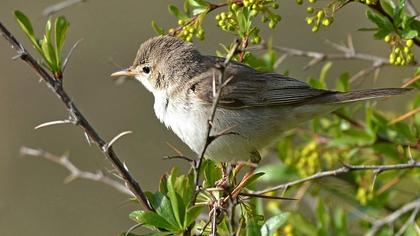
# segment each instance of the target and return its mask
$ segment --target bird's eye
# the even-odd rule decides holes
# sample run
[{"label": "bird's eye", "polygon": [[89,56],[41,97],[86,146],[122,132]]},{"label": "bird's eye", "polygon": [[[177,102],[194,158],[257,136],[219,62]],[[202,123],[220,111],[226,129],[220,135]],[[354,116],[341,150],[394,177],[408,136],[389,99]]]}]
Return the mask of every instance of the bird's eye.
[{"label": "bird's eye", "polygon": [[150,67],[145,66],[145,67],[142,68],[143,72],[147,74],[151,73],[150,72]]}]

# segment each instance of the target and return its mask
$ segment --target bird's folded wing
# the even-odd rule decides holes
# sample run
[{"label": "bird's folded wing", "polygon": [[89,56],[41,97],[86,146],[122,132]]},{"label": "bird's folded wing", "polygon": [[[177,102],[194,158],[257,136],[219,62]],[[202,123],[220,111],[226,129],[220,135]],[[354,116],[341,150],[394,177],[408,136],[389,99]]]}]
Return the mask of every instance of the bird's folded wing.
[{"label": "bird's folded wing", "polygon": [[[229,83],[223,88],[218,105],[220,107],[231,109],[238,109],[250,107],[271,106],[283,106],[295,104],[302,104],[310,101],[323,95],[334,93],[333,91],[323,90],[313,88],[304,82],[292,78],[286,77],[273,73],[265,73],[259,72],[241,64],[234,63],[227,67],[225,71],[224,80],[229,80]],[[213,101],[213,84],[218,81],[219,71],[214,70],[204,74],[192,84],[196,97],[202,102],[211,104]]]}]

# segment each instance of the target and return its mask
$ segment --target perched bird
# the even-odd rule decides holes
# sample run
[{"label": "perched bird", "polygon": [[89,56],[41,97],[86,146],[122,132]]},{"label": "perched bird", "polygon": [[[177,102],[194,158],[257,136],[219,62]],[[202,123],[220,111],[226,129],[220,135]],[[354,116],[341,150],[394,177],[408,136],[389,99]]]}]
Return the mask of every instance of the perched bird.
[{"label": "perched bird", "polygon": [[[229,134],[218,137],[209,145],[205,156],[211,159],[222,161],[250,160],[257,163],[260,159],[259,150],[276,140],[285,131],[296,127],[300,124],[317,116],[331,112],[345,105],[358,101],[397,95],[409,90],[404,88],[393,88],[371,89],[347,92],[340,92],[313,88],[306,83],[292,78],[273,73],[260,72],[242,63],[231,61],[224,70],[224,78],[230,80],[222,91],[214,119],[211,135],[215,135],[225,130],[230,130]],[[136,57],[132,66],[127,69],[113,73],[112,76],[132,76],[142,83],[155,97],[154,110],[158,119],[168,127],[196,153],[200,153],[205,145],[207,124],[214,98],[214,82],[217,87],[221,71],[218,66],[224,62],[224,58],[199,54],[192,44],[170,36],[158,36],[148,40],[141,45]]]}]

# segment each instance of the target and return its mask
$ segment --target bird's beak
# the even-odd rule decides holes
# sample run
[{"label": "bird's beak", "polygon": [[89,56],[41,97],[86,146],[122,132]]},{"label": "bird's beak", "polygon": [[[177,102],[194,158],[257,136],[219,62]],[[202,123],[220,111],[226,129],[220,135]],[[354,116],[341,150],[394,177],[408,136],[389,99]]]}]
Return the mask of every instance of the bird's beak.
[{"label": "bird's beak", "polygon": [[128,68],[126,69],[112,73],[111,76],[112,77],[117,77],[124,76],[133,77],[137,75],[138,73],[134,70],[132,68]]}]

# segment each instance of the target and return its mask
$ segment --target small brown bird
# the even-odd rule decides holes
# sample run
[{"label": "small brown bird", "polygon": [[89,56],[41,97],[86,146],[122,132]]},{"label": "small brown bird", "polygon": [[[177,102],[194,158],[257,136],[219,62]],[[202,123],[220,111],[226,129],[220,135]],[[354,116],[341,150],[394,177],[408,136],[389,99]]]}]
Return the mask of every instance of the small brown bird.
[{"label": "small brown bird", "polygon": [[[232,134],[219,137],[209,145],[205,156],[212,159],[222,161],[250,160],[256,162],[260,160],[259,150],[263,148],[278,138],[283,132],[317,116],[331,112],[342,106],[358,101],[398,95],[409,90],[404,88],[392,88],[374,89],[346,92],[341,92],[312,88],[307,83],[288,77],[273,73],[260,72],[244,64],[232,60],[225,69],[225,78],[231,78],[221,95],[216,112],[211,135],[217,134],[229,128]],[[207,121],[210,114],[213,101],[213,82],[221,73],[217,66],[223,63],[224,58],[213,56],[201,55],[191,44],[170,36],[158,36],[148,40],[141,45],[133,64],[128,69],[113,73],[112,76],[132,76],[142,83],[153,94],[155,99],[154,108],[156,115],[160,121],[175,132],[196,154],[202,151],[206,138]]]}]

